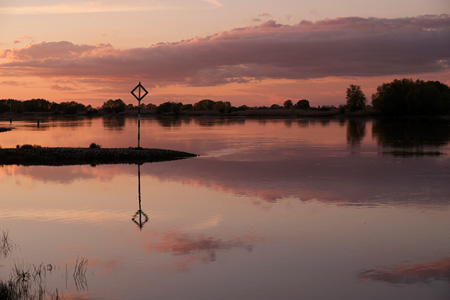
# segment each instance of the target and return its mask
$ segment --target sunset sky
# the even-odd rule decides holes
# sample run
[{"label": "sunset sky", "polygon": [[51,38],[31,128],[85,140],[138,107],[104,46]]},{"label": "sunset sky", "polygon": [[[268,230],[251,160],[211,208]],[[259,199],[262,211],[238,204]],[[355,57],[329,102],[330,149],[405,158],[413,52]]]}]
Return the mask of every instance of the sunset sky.
[{"label": "sunset sky", "polygon": [[202,99],[229,101],[234,105],[262,105],[281,104],[287,99],[308,99],[312,105],[337,105],[345,103],[345,89],[350,84],[360,84],[368,99],[380,84],[398,78],[437,80],[450,85],[450,2],[446,0],[340,0],[280,0],[276,1],[206,0],[18,0],[12,1],[0,0],[0,99],[10,98],[22,100],[34,98],[44,98],[54,102],[73,101],[100,106],[105,100],[121,98],[128,103],[136,103],[130,92],[139,81],[150,93],[142,102],[158,104],[167,101],[194,103]]}]

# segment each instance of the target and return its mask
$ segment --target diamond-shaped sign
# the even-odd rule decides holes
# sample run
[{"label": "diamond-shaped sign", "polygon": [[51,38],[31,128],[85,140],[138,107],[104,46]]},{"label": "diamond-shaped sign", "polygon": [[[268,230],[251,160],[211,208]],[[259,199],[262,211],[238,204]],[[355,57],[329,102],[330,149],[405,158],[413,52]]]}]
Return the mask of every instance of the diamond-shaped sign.
[{"label": "diamond-shaped sign", "polygon": [[[134,97],[139,101],[141,101],[148,93],[148,91],[142,86],[140,82],[139,83],[131,92]],[[136,93],[137,91],[137,95]],[[143,92],[145,93],[142,93]]]}]

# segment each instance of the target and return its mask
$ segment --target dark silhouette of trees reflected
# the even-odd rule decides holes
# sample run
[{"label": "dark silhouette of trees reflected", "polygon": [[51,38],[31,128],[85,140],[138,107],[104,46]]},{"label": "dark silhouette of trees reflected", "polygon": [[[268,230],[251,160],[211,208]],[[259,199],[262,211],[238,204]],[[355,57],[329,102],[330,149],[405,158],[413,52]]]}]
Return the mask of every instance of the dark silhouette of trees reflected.
[{"label": "dark silhouette of trees reflected", "polygon": [[120,131],[124,129],[125,125],[125,118],[120,116],[110,116],[106,117],[102,117],[104,118],[102,119],[104,128],[111,130],[115,130]]},{"label": "dark silhouette of trees reflected", "polygon": [[156,119],[158,123],[161,127],[168,127],[166,128],[175,127],[180,127],[182,124],[182,119],[178,117],[165,117],[161,118],[158,118]]},{"label": "dark silhouette of trees reflected", "polygon": [[365,136],[366,134],[366,122],[368,122],[364,119],[355,119],[351,118],[348,120],[347,127],[347,141],[349,145],[355,146],[359,145]]},{"label": "dark silhouette of trees reflected", "polygon": [[421,149],[427,146],[437,147],[447,145],[450,141],[450,122],[447,120],[434,118],[418,119],[413,118],[409,119],[375,119],[373,123],[372,133],[378,144],[383,147],[388,147],[404,149],[412,148],[415,149]]}]

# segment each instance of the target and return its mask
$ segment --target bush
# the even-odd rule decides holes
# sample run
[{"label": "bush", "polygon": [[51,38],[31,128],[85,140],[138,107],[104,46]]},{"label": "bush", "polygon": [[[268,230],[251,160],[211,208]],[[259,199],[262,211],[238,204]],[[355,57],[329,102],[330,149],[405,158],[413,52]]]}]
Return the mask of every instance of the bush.
[{"label": "bush", "polygon": [[89,147],[91,149],[97,149],[101,148],[101,145],[99,145],[95,143],[91,143]]}]

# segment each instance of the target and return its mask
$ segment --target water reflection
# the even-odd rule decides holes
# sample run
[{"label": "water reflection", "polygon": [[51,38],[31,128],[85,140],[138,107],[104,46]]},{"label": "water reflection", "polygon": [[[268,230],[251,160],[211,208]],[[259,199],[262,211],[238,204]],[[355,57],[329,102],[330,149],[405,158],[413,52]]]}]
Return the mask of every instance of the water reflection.
[{"label": "water reflection", "polygon": [[372,133],[378,144],[383,147],[402,148],[400,149],[411,148],[420,150],[427,146],[438,147],[446,145],[450,142],[450,126],[449,121],[442,119],[435,118],[423,119],[374,119],[373,124]]},{"label": "water reflection", "polygon": [[202,118],[198,118],[194,119],[196,124],[203,127],[223,126],[240,125],[244,125],[245,123],[245,119],[237,118],[215,118],[206,117]]},{"label": "water reflection", "polygon": [[57,116],[38,116],[34,117],[22,116],[17,117],[6,120],[8,124],[14,128],[17,127],[26,127],[33,131],[40,130],[48,130],[54,128],[65,128],[69,129],[71,128],[88,127],[92,127],[92,117],[88,117],[64,116],[65,117]]},{"label": "water reflection", "polygon": [[2,230],[0,244],[0,258],[5,259],[9,257],[13,249],[13,245],[10,239],[8,230]]},{"label": "water reflection", "polygon": [[379,281],[391,284],[406,284],[429,283],[436,281],[445,281],[450,282],[450,258],[449,257],[423,264],[407,265],[398,265],[391,267],[379,267],[375,269],[362,270],[357,276],[365,282],[370,281]]},{"label": "water reflection", "polygon": [[[378,155],[376,142],[363,136],[371,131],[371,120],[362,123],[337,120],[331,120],[327,128],[317,120],[299,119],[266,119],[263,127],[256,119],[229,125],[226,120],[216,121],[224,127],[199,125],[213,121],[192,119],[190,124],[169,132],[154,119],[147,118],[143,123],[150,136],[148,146],[193,149],[206,154],[195,160],[188,160],[138,165],[137,208],[136,203],[136,165],[120,165],[49,167],[4,166],[0,168],[0,184],[5,195],[0,220],[17,228],[23,241],[32,248],[24,256],[34,259],[38,253],[48,253],[53,267],[52,275],[62,275],[70,281],[73,299],[127,298],[184,299],[213,299],[230,291],[235,292],[230,298],[241,299],[281,298],[286,299],[327,299],[331,297],[342,299],[376,298],[397,299],[428,299],[422,295],[431,292],[429,286],[411,285],[394,295],[390,285],[413,282],[414,275],[420,278],[417,282],[449,282],[445,248],[445,229],[448,223],[447,213],[450,203],[450,162],[446,156],[407,159]],[[114,147],[129,135],[116,132],[106,133],[101,120],[97,119],[94,128],[77,131],[73,136],[81,139],[95,129],[99,136],[110,136]],[[414,247],[414,254],[407,257],[414,262],[423,262],[424,257],[446,258],[431,263],[417,264],[411,262],[377,269],[375,261],[403,261],[402,248]],[[88,277],[90,291],[84,296],[76,295],[76,289],[87,288],[87,282],[73,273],[75,269]],[[89,258],[88,271],[83,270],[74,252]],[[124,131],[135,132],[135,119],[127,119]],[[47,276],[47,285],[64,286],[64,282]],[[351,155],[348,144],[358,145],[361,155]],[[375,284],[358,285],[355,279],[357,270],[362,270],[358,278]],[[146,225],[143,208],[147,209],[152,222]],[[315,286],[328,286],[319,296]],[[174,287],[172,295],[167,295],[169,285]],[[151,205],[148,197],[145,191],[151,191]],[[206,155],[214,151],[222,155]],[[65,273],[64,263],[69,262]]]},{"label": "water reflection", "polygon": [[126,122],[126,118],[122,116],[110,116],[106,117],[103,117],[102,119],[104,128],[110,130],[122,131],[125,127]]},{"label": "water reflection", "polygon": [[146,223],[147,223],[149,219],[147,214],[146,213],[142,211],[141,206],[141,174],[140,169],[141,165],[139,163],[138,165],[138,196],[139,208],[137,212],[133,215],[132,221],[138,226],[141,231],[143,227]]},{"label": "water reflection", "polygon": [[[299,154],[296,158],[283,161],[235,161],[201,157],[195,160],[188,160],[148,164],[138,167],[138,181],[140,173],[156,179],[160,182],[177,182],[193,186],[202,186],[215,189],[221,193],[250,197],[256,206],[264,203],[274,203],[283,198],[293,197],[305,201],[316,199],[320,201],[350,205],[380,205],[388,203],[392,205],[416,205],[432,207],[442,207],[450,204],[450,187],[448,183],[450,176],[448,161],[416,159],[410,161],[406,164],[398,164],[395,157],[379,156],[374,157],[358,156],[340,158],[328,157],[317,157]],[[136,175],[135,165],[106,166],[92,167],[88,166],[58,167],[38,167],[6,166],[0,169],[6,175],[17,177],[18,182],[22,185],[26,182],[20,179],[24,177],[31,182],[35,180],[68,184],[79,179],[90,180],[95,179],[105,182],[110,182],[121,174]],[[139,215],[144,222],[147,218],[140,214],[143,208],[139,206],[135,220],[139,223]],[[282,150],[279,148],[268,151],[267,156],[275,156]]]},{"label": "water reflection", "polygon": [[[194,118],[188,117],[178,117],[174,116],[170,117],[165,116],[156,118],[157,123],[162,127],[180,127],[183,125],[187,125],[193,122],[202,127],[226,126],[239,125],[245,125],[248,120],[244,118],[234,117],[229,118],[225,117],[221,118],[217,117],[212,117],[206,116]],[[319,125],[323,127],[326,127],[333,123],[338,122],[343,126],[342,120],[337,120],[329,118],[312,118],[288,119],[272,117],[262,117],[254,119],[259,125],[264,126],[267,124],[272,124],[283,123],[286,128],[291,128],[293,124],[297,124],[300,127],[307,127],[311,125]]]},{"label": "water reflection", "polygon": [[164,233],[160,236],[159,241],[147,243],[144,247],[145,252],[148,254],[155,253],[162,254],[167,253],[179,258],[175,262],[173,266],[165,265],[164,268],[167,269],[174,266],[179,271],[186,271],[195,263],[199,262],[203,264],[211,263],[216,261],[219,252],[241,249],[251,252],[253,248],[253,243],[262,239],[252,235],[223,240],[225,239],[208,236],[201,234],[197,235],[185,233],[178,231],[174,232],[172,231]]},{"label": "water reflection", "polygon": [[88,260],[84,258],[77,257],[75,264],[73,275],[74,282],[77,290],[78,292],[86,290],[88,290],[88,286],[86,274],[88,265]]},{"label": "water reflection", "polygon": [[366,134],[366,124],[367,120],[365,119],[359,119],[351,118],[348,120],[347,129],[347,135],[346,135],[348,143],[353,146],[357,146],[361,144],[361,142],[365,136]]},{"label": "water reflection", "polygon": [[182,124],[182,118],[176,117],[166,117],[162,118],[158,118],[156,119],[159,125],[166,128],[175,127],[180,127]]},{"label": "water reflection", "polygon": [[162,117],[156,118],[156,120],[160,126],[168,128],[173,127],[180,127],[183,125],[188,125],[193,122],[198,125],[202,127],[227,126],[236,125],[245,125],[245,119],[237,118],[229,118],[223,117],[225,118],[210,117],[206,116],[197,118],[185,117],[173,117]]}]

